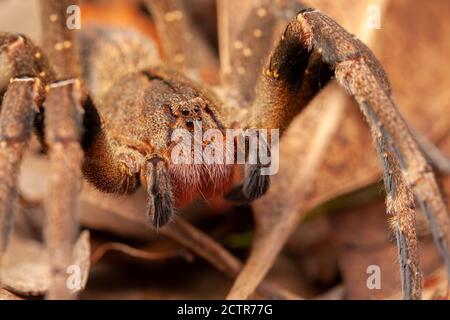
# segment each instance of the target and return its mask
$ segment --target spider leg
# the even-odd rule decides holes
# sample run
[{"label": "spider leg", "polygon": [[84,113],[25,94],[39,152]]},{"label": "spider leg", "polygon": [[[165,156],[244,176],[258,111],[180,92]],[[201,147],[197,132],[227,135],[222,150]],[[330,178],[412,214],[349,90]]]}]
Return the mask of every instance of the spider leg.
[{"label": "spider leg", "polygon": [[3,254],[6,250],[15,206],[17,190],[17,179],[20,163],[33,127],[33,123],[43,98],[43,84],[52,76],[42,52],[32,44],[30,40],[20,35],[5,33],[0,33],[0,138],[0,267]]},{"label": "spider leg", "polygon": [[140,154],[128,148],[117,146],[111,142],[104,131],[99,129],[95,137],[89,140],[89,145],[84,144],[83,147],[86,153],[82,168],[83,173],[86,179],[94,185],[100,190],[107,193],[124,194],[130,193],[136,190],[139,184],[138,175],[140,171],[141,159],[142,158]]},{"label": "spider leg", "polygon": [[75,37],[76,31],[70,29],[68,24],[69,20],[70,6],[77,5],[79,1],[65,0],[41,0],[41,20],[44,39],[44,46],[47,56],[51,58],[51,66],[55,72],[55,79],[46,86],[45,115],[45,138],[48,146],[52,172],[49,194],[46,203],[46,209],[45,238],[52,266],[50,280],[50,286],[47,298],[53,299],[69,298],[73,297],[66,285],[66,269],[73,261],[72,254],[77,232],[77,196],[80,187],[81,173],[80,169],[83,157],[83,153],[80,144],[82,129],[83,102],[86,98],[81,89],[80,76],[80,66]]},{"label": "spider leg", "polygon": [[258,74],[252,71],[262,69],[262,64],[270,53],[270,48],[267,44],[272,42],[277,29],[277,18],[273,9],[277,4],[265,0],[263,5],[259,0],[237,1],[220,0],[217,2],[218,8],[218,15],[219,41],[222,85],[226,88],[229,94],[236,99],[237,108],[241,109],[248,106],[254,95],[254,87]]},{"label": "spider leg", "polygon": [[177,69],[181,69],[195,79],[202,80],[211,83],[216,83],[218,74],[218,60],[215,56],[210,46],[190,17],[189,13],[183,0],[146,0],[145,3],[155,20],[159,36],[162,44],[166,62],[170,65]]},{"label": "spider leg", "polygon": [[[375,138],[380,133],[389,137],[391,148],[387,153],[393,155],[385,168],[386,177],[390,177],[388,185],[395,186],[396,196],[392,196],[392,189],[388,189],[388,212],[396,216],[394,226],[397,233],[400,253],[400,262],[404,261],[402,254],[414,256],[415,239],[414,222],[411,218],[411,198],[409,190],[413,190],[416,198],[429,220],[435,241],[450,273],[450,222],[445,204],[436,180],[419,147],[391,98],[390,84],[380,64],[373,54],[363,43],[347,32],[333,20],[317,10],[305,9],[300,12],[288,26],[280,42],[273,53],[261,84],[256,102],[259,108],[253,126],[276,127],[284,128],[290,121],[290,116],[283,116],[297,113],[298,106],[292,110],[292,105],[283,105],[284,96],[289,103],[292,95],[293,82],[289,78],[290,65],[303,61],[304,57],[314,52],[320,54],[324,62],[334,70],[337,80],[357,101],[368,122]],[[420,298],[420,292],[417,288],[419,279],[419,272],[415,262],[411,261],[411,265],[402,268],[404,279],[408,278],[411,286],[410,291],[404,283],[405,297],[412,298]],[[401,177],[391,177],[398,170],[397,166],[401,167]],[[303,83],[306,72],[298,75]],[[294,46],[297,51],[291,51]]]},{"label": "spider leg", "polygon": [[[236,186],[228,193],[225,196],[226,199],[237,204],[244,204],[249,203],[257,199],[266,193],[269,188],[270,184],[270,176],[262,173],[265,167],[266,169],[268,165],[263,165],[259,162],[255,164],[246,164],[244,171],[244,181]],[[260,135],[259,137],[260,141],[262,138]],[[267,144],[265,144],[265,148],[267,148]]]},{"label": "spider leg", "polygon": [[[237,111],[233,110],[233,117],[239,124],[246,116],[244,109],[248,109],[255,96],[255,88],[259,75],[255,70],[261,70],[270,54],[271,49],[278,39],[279,35],[283,30],[291,17],[303,7],[299,2],[291,1],[251,0],[244,1],[230,0],[220,0],[217,2],[218,8],[218,14],[219,42],[222,84],[226,89],[228,94],[235,102]],[[236,120],[236,112],[239,118]]]},{"label": "spider leg", "polygon": [[[87,180],[104,192],[109,193],[121,194],[128,193],[135,191],[141,181],[147,191],[149,196],[148,205],[149,203],[148,214],[151,223],[157,228],[168,223],[173,214],[174,208],[174,202],[170,183],[169,166],[169,162],[161,154],[152,152],[142,145],[141,153],[134,150],[126,146],[121,146],[109,139],[107,134],[104,130],[100,130],[94,138],[89,146],[84,146],[86,151],[86,158],[83,164],[83,172]],[[137,142],[130,141],[130,145]],[[144,157],[142,153],[148,154]],[[128,141],[121,141],[125,143]]]}]

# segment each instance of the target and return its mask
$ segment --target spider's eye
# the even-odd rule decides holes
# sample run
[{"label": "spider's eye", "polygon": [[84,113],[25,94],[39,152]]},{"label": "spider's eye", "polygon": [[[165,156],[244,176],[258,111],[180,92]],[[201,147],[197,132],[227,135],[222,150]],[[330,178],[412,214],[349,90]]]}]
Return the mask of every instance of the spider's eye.
[{"label": "spider's eye", "polygon": [[193,127],[194,126],[194,122],[190,120],[188,120],[187,122],[186,120],[186,125],[189,127]]},{"label": "spider's eye", "polygon": [[200,110],[200,106],[199,105],[195,105],[194,108],[194,112],[198,113]]},{"label": "spider's eye", "polygon": [[184,109],[181,111],[182,115],[187,116],[189,115],[189,110],[185,109]]}]

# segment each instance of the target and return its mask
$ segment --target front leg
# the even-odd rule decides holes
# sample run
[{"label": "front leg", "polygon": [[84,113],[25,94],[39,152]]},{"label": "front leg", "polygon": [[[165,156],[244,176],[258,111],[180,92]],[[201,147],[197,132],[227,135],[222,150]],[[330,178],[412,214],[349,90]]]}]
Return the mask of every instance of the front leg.
[{"label": "front leg", "polygon": [[[256,163],[246,163],[244,171],[244,178],[243,182],[234,187],[230,192],[226,194],[226,199],[237,204],[244,204],[249,203],[259,198],[265,194],[269,188],[270,184],[270,176],[267,174],[270,164],[263,164],[257,159]],[[266,152],[271,152],[271,151],[267,143],[263,137],[258,135],[258,139],[266,150]],[[246,146],[246,152],[247,156],[250,152],[254,152],[257,150],[251,150]],[[237,147],[236,150],[238,152]]]},{"label": "front leg", "polygon": [[[323,86],[328,83],[332,75],[332,69],[323,61],[319,51],[314,49],[310,50],[302,45],[296,37],[292,37],[292,28],[288,27],[284,33],[281,42],[272,53],[267,64],[262,73],[262,79],[257,86],[255,100],[251,109],[253,113],[247,123],[250,128],[278,129],[281,136],[294,117],[302,111]],[[246,165],[244,182],[232,190],[233,191],[226,197],[233,202],[251,202],[265,194],[269,187],[270,177],[261,174],[262,165]],[[270,153],[271,140],[267,141],[267,147]]]},{"label": "front leg", "polygon": [[[444,200],[434,175],[405,121],[399,112],[392,98],[389,82],[379,62],[365,45],[341,28],[330,18],[317,11],[309,10],[297,16],[300,33],[306,44],[321,49],[324,60],[334,68],[338,82],[354,96],[366,118],[372,131],[381,130],[386,130],[386,135],[392,140],[392,144],[398,151],[398,162],[402,170],[402,179],[407,187],[412,189],[422,209],[428,218],[436,244],[445,262],[450,275],[450,221]],[[371,116],[372,113],[379,121],[374,123]]]},{"label": "front leg", "polygon": [[[389,151],[389,165],[384,166],[387,188],[393,180],[397,188],[402,188],[402,195],[397,194],[394,201],[392,197],[392,190],[388,189],[390,199],[388,201],[389,213],[395,216],[399,249],[408,249],[400,256],[402,276],[404,280],[404,297],[412,299],[420,298],[420,274],[416,259],[405,259],[405,255],[411,257],[416,256],[414,222],[411,217],[412,207],[410,193],[412,189],[429,220],[435,240],[450,273],[450,222],[444,200],[430,168],[393,101],[389,82],[380,64],[373,54],[363,43],[347,32],[333,20],[319,11],[312,9],[305,9],[300,12],[288,26],[274,51],[264,72],[264,76],[259,85],[253,120],[253,126],[285,129],[296,114],[302,109],[329,78],[327,74],[324,80],[318,76],[324,62],[328,70],[333,70],[337,80],[357,101],[370,126],[374,138],[391,142],[393,151]],[[316,76],[311,75],[314,69]],[[262,278],[263,274],[257,276]]]},{"label": "front leg", "polygon": [[[160,153],[153,153],[152,148],[137,141],[131,141],[124,138],[117,137],[114,140],[108,137],[108,131],[99,128],[95,137],[91,137],[92,141],[86,141],[86,156],[83,165],[83,174],[87,180],[100,190],[107,193],[122,194],[134,192],[142,182],[149,196],[148,206],[148,216],[151,223],[157,228],[168,223],[173,215],[174,203],[170,182],[169,167],[169,161]],[[94,120],[90,120],[91,125],[96,121],[94,116]],[[140,148],[141,152],[135,151]]]},{"label": "front leg", "polygon": [[139,184],[138,176],[140,171],[142,161],[142,157],[140,153],[133,149],[120,144],[120,142],[113,139],[109,136],[92,101],[88,99],[84,106],[85,111],[84,122],[84,127],[88,129],[83,136],[82,145],[85,152],[85,158],[82,167],[83,174],[86,179],[100,190],[107,193],[124,194],[135,191]]}]

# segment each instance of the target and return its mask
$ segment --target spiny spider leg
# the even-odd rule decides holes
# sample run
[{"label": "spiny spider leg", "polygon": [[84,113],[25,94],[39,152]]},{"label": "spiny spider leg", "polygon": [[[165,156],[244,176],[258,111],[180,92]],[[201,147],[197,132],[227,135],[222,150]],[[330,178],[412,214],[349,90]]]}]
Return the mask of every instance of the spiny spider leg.
[{"label": "spiny spider leg", "polygon": [[[391,97],[390,84],[380,64],[373,54],[363,43],[347,32],[333,20],[317,10],[305,9],[300,12],[288,26],[280,42],[273,53],[261,84],[256,103],[258,108],[253,126],[262,126],[272,128],[284,128],[298,109],[298,105],[288,103],[294,98],[292,91],[295,78],[288,79],[292,68],[286,68],[296,64],[314,51],[321,55],[323,61],[333,69],[338,81],[356,100],[360,106],[375,137],[385,131],[391,142],[393,151],[388,149],[386,154],[395,154],[384,169],[390,168],[395,173],[397,165],[401,166],[402,179],[394,176],[388,184],[397,188],[395,200],[390,200],[392,190],[388,189],[388,208],[391,214],[397,214],[398,228],[406,228],[398,233],[400,249],[409,248],[410,252],[404,254],[414,255],[414,243],[403,245],[403,241],[408,242],[414,241],[415,237],[411,230],[414,223],[407,208],[411,206],[409,193],[411,188],[429,220],[436,243],[450,273],[449,247],[450,243],[450,223],[446,207],[434,175],[426,161],[404,120],[398,111]],[[409,279],[411,288],[407,290],[408,286],[404,285],[406,299],[420,297],[417,285],[419,274],[418,268],[412,261],[410,266],[402,267],[405,279]],[[297,77],[303,80],[301,71],[309,68],[300,68]],[[387,171],[387,176],[391,176],[391,171]],[[400,262],[405,259],[401,255]]]},{"label": "spiny spider leg", "polygon": [[5,94],[1,96],[0,121],[0,252],[0,269],[2,262],[2,258],[6,250],[16,201],[17,189],[17,180],[20,163],[32,131],[34,119],[39,112],[39,108],[43,98],[43,87],[47,80],[53,76],[41,51],[23,36],[4,33],[0,33],[0,92]]},{"label": "spiny spider leg", "polygon": [[44,47],[55,72],[55,78],[53,82],[46,86],[45,115],[45,138],[48,146],[52,172],[52,178],[50,184],[50,191],[46,205],[46,213],[45,236],[51,263],[50,287],[46,298],[52,299],[73,298],[66,285],[66,269],[72,262],[72,253],[77,233],[77,196],[80,187],[81,173],[81,165],[83,154],[80,144],[82,129],[83,102],[85,98],[81,90],[79,57],[75,37],[76,30],[70,30],[67,25],[67,11],[70,5],[77,5],[79,1],[67,0],[41,0],[41,19],[44,38]]},{"label": "spiny spider leg", "polygon": [[310,41],[313,41],[315,46],[322,48],[324,59],[335,67],[337,79],[355,98],[364,111],[364,105],[371,109],[380,121],[377,125],[386,129],[392,139],[392,143],[398,150],[401,161],[403,176],[409,188],[413,189],[415,195],[430,223],[436,244],[446,264],[449,275],[450,273],[450,221],[445,203],[438,185],[431,169],[391,97],[390,85],[384,72],[376,59],[364,45],[342,29],[338,34],[331,34],[330,29],[336,30],[338,26],[334,21],[321,13],[313,12],[305,12],[299,20],[300,25],[304,22],[306,35],[310,32]]},{"label": "spiny spider leg", "polygon": [[141,182],[148,192],[149,200],[148,216],[155,227],[161,227],[170,221],[174,207],[186,204],[196,194],[220,190],[228,185],[231,175],[231,169],[225,165],[208,167],[190,162],[177,163],[173,161],[174,132],[195,134],[197,127],[224,131],[224,125],[219,114],[220,102],[211,94],[177,72],[163,67],[154,67],[131,74],[116,82],[114,88],[103,97],[102,102],[96,106],[102,116],[102,123],[100,129],[86,148],[86,156],[83,171],[87,179],[98,188],[105,192],[116,193],[133,192]]},{"label": "spiny spider leg", "polygon": [[[327,84],[331,76],[331,70],[323,62],[317,51],[306,52],[302,55],[298,55],[300,48],[291,42],[287,47],[278,47],[272,57],[271,64],[276,59],[283,59],[286,55],[295,54],[296,58],[289,61],[280,62],[280,72],[284,74],[273,73],[268,69],[264,71],[265,75],[263,79],[258,85],[257,94],[249,123],[249,128],[262,128],[279,129],[281,135],[295,116],[304,109],[321,88]],[[260,197],[267,191],[270,181],[270,177],[261,175],[261,166],[249,164],[245,166],[245,175],[244,182],[236,187],[226,196],[228,200],[239,203],[250,202]]]},{"label": "spiny spider leg", "polygon": [[[146,5],[155,20],[161,42],[163,47],[166,63],[177,69],[182,70],[194,79],[212,83],[217,82],[218,68],[218,62],[211,48],[193,22],[185,5],[184,0],[145,0]],[[194,55],[192,50],[195,50]]]}]

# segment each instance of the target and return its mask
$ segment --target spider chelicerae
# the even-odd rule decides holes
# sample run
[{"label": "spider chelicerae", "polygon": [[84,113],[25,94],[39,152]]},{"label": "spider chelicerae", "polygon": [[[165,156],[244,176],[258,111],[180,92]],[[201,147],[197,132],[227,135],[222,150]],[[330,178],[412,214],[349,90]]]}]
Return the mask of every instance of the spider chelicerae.
[{"label": "spider chelicerae", "polygon": [[[250,11],[249,17],[233,45],[237,50],[221,50],[221,80],[214,78],[220,64],[199,36],[179,0],[149,0],[144,2],[156,22],[162,46],[164,61],[160,61],[157,48],[144,37],[124,31],[99,27],[87,27],[78,32],[67,27],[68,7],[79,4],[72,0],[41,0],[41,16],[44,39],[42,48],[34,45],[25,35],[0,33],[0,91],[2,95],[0,121],[0,259],[5,252],[16,199],[18,168],[34,127],[49,156],[53,172],[47,207],[46,239],[52,262],[52,281],[49,298],[60,298],[69,295],[65,286],[65,268],[70,262],[71,252],[76,234],[76,205],[81,175],[103,192],[120,194],[134,192],[140,184],[148,191],[148,216],[155,227],[162,227],[170,221],[175,207],[185,204],[198,192],[205,196],[223,192],[230,200],[250,202],[264,195],[269,187],[269,177],[262,174],[263,163],[245,165],[243,182],[233,186],[233,166],[177,165],[171,162],[171,132],[178,128],[191,130],[195,121],[201,121],[204,129],[249,128],[279,129],[282,133],[293,119],[321,89],[326,82],[334,78],[356,99],[368,123],[383,166],[387,200],[387,211],[397,240],[404,297],[414,299],[420,298],[422,277],[419,267],[414,211],[414,196],[428,217],[436,243],[449,268],[450,226],[446,207],[431,168],[392,99],[389,82],[379,62],[368,48],[324,13],[298,4],[264,1]],[[287,15],[293,17],[280,37],[276,33],[275,25],[285,20]],[[218,17],[222,28],[231,21],[229,17]],[[269,45],[278,36],[273,47]]]}]

